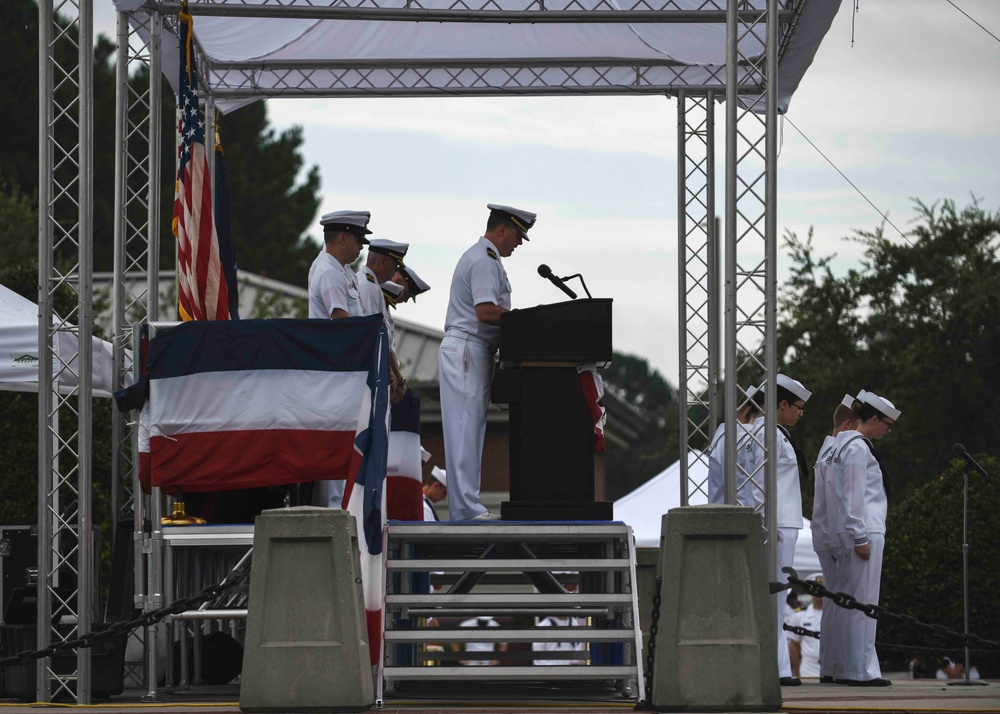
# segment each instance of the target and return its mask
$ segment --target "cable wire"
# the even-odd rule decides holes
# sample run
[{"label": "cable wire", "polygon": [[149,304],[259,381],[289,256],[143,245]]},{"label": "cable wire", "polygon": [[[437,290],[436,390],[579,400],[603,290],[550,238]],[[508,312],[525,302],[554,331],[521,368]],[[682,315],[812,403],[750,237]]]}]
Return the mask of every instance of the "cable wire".
[{"label": "cable wire", "polygon": [[784,117],[788,122],[827,162],[831,167],[835,169],[838,173],[887,223],[892,226],[907,243],[912,247],[913,245],[902,231],[888,218],[887,214],[877,207],[858,186],[856,186],[836,164],[819,149],[786,114]]},{"label": "cable wire", "polygon": [[992,37],[996,41],[1000,42],[1000,37],[998,37],[991,32],[974,18],[959,7],[951,0],[945,0],[957,10],[981,29]]}]

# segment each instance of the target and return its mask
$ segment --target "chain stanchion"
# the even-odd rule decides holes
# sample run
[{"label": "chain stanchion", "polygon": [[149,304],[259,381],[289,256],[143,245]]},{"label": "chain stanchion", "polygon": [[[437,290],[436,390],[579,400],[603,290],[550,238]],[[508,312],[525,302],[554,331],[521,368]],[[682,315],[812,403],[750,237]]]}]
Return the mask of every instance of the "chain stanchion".
[{"label": "chain stanchion", "polygon": [[651,704],[655,658],[656,638],[658,631],[658,622],[660,617],[661,597],[662,576],[657,576],[655,580],[655,588],[653,597],[649,638],[647,645],[645,689],[645,699],[636,705],[635,710],[642,711],[650,711],[654,708]]},{"label": "chain stanchion", "polygon": [[[67,650],[90,648],[99,641],[105,640],[139,628],[151,626],[170,616],[179,614],[217,598],[241,584],[242,572],[238,575],[232,572],[220,583],[208,586],[198,593],[178,600],[160,609],[147,612],[131,621],[116,622],[111,624],[105,629],[98,632],[91,632],[74,639],[61,641],[40,650],[22,652],[0,659],[0,668],[19,665],[39,659],[49,657]],[[245,557],[243,562],[248,562]]]},{"label": "chain stanchion", "polygon": [[788,582],[801,587],[810,595],[829,599],[840,607],[858,610],[873,619],[896,623],[936,635],[941,638],[956,641],[963,646],[975,645],[982,650],[1000,650],[1000,642],[992,641],[976,635],[962,633],[941,625],[928,623],[910,615],[896,613],[878,605],[858,602],[855,598],[845,593],[836,593],[829,590],[821,583],[811,580],[801,580],[793,568],[786,567],[782,569],[788,576]]}]

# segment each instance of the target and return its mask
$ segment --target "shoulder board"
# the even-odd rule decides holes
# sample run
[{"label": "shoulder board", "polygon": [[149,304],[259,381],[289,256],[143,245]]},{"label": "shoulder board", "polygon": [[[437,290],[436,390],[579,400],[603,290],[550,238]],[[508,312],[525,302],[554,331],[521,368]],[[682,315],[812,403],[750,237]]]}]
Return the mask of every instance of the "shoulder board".
[{"label": "shoulder board", "polygon": [[488,247],[486,251],[488,256],[495,260],[499,260],[499,259],[496,253],[493,249]]},{"label": "shoulder board", "polygon": [[368,281],[369,282],[374,284],[376,281],[375,277],[371,274],[370,273],[366,273],[366,277]]}]

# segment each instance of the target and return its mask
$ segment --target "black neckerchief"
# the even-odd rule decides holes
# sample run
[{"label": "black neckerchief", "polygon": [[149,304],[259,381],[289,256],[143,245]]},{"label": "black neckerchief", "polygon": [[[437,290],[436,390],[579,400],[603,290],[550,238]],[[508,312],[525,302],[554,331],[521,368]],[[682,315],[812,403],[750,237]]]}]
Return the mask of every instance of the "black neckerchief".
[{"label": "black neckerchief", "polygon": [[433,507],[433,504],[428,497],[424,494],[424,502],[427,503],[430,508],[431,512],[434,516],[434,521],[440,521],[439,517],[437,516],[436,512]]},{"label": "black neckerchief", "polygon": [[798,471],[800,482],[800,487],[808,483],[808,471],[804,454],[794,442],[791,438],[787,429],[780,424],[776,426],[788,440],[792,447],[796,457]]},{"label": "black neckerchief", "polygon": [[863,436],[863,440],[867,445],[873,457],[879,465],[879,469],[882,475],[882,485],[887,498],[889,497],[891,489],[889,479],[889,475],[885,467],[876,454],[873,443],[867,438]]}]

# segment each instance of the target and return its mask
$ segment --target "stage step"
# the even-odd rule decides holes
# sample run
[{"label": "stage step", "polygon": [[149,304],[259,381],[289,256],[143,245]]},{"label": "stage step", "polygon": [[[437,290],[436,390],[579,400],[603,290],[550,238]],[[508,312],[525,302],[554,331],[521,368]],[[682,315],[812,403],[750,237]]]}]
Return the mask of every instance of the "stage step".
[{"label": "stage step", "polygon": [[[383,657],[378,671],[377,700],[381,702],[384,691],[408,680],[607,680],[627,697],[640,698],[644,690],[635,572],[635,548],[631,527],[618,522],[493,522],[475,523],[427,523],[389,522],[386,529],[384,561],[386,580]],[[500,626],[460,627],[460,622],[488,616]],[[542,626],[538,617],[572,618],[567,626]],[[577,650],[533,649],[550,644],[577,644]],[[491,664],[464,666],[461,660],[488,660]],[[480,649],[465,650],[469,643],[481,644]],[[535,660],[555,662],[539,666]]]}]

